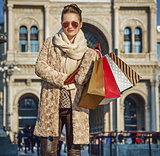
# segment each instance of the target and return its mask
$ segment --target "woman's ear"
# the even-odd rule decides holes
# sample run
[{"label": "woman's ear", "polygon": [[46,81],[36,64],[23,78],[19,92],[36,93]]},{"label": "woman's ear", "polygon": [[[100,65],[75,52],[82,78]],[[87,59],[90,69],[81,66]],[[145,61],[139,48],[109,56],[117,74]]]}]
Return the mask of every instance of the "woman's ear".
[{"label": "woman's ear", "polygon": [[80,22],[80,28],[82,28],[83,24],[83,22]]}]

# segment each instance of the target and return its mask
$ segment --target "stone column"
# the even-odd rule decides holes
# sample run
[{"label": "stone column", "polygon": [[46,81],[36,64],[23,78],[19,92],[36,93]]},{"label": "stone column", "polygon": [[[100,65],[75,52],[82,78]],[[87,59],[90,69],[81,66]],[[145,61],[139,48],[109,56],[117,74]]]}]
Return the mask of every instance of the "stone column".
[{"label": "stone column", "polygon": [[148,104],[148,100],[146,104],[145,102],[145,130],[147,131],[151,131],[151,125],[150,127],[151,119],[151,107],[149,102]]},{"label": "stone column", "polygon": [[8,76],[6,77],[7,85],[7,94],[9,94],[5,97],[7,98],[6,101],[7,102],[6,105],[6,125],[7,131],[10,131],[11,125],[11,117],[10,119],[11,112],[11,108],[10,110],[11,106],[11,97],[10,99],[11,95],[10,97],[11,91],[10,93],[11,89],[11,83],[10,76]]},{"label": "stone column", "polygon": [[15,37],[16,35],[15,40],[15,46],[16,44],[15,48],[16,52],[18,51],[19,53],[19,29],[16,28],[15,31]]},{"label": "stone column", "polygon": [[152,130],[151,128],[152,131],[156,131],[157,127],[156,122],[157,124],[157,115],[156,108],[157,110],[156,103],[156,80],[152,80],[151,85],[151,126]]},{"label": "stone column", "polygon": [[116,6],[114,8],[114,47],[115,49],[119,49],[119,8],[120,7]]},{"label": "stone column", "polygon": [[121,101],[121,98],[118,98],[117,101],[117,125],[118,131],[120,131],[124,129],[124,105]]},{"label": "stone column", "polygon": [[8,50],[11,51],[13,50],[13,5],[11,4],[9,4],[7,5],[8,9]]},{"label": "stone column", "polygon": [[135,44],[133,43],[135,43],[135,39],[134,30],[136,28],[132,28],[131,31],[131,48],[132,48],[131,52],[134,53],[135,53],[135,47],[134,49]]},{"label": "stone column", "polygon": [[50,34],[49,31],[49,25],[50,21],[48,20],[50,20],[49,15],[49,6],[47,5],[45,5],[45,39],[50,36],[48,35]]},{"label": "stone column", "polygon": [[104,132],[108,132],[110,130],[109,127],[109,105],[111,104],[108,104],[104,105]]},{"label": "stone column", "polygon": [[39,36],[38,34],[39,38],[39,52],[43,44],[43,30],[41,28],[39,31]]},{"label": "stone column", "polygon": [[147,42],[147,31],[143,31],[142,34],[142,51],[146,53],[148,52],[148,46],[147,48],[148,43]]},{"label": "stone column", "polygon": [[157,44],[156,38],[157,40],[156,33],[157,35],[156,30],[156,16],[157,18],[156,13],[156,7],[150,7],[150,22],[149,20],[150,24],[150,39],[149,37],[150,43],[150,56],[151,60],[156,60],[157,59],[157,55],[156,50],[157,47],[156,42]]},{"label": "stone column", "polygon": [[28,45],[28,52],[31,52],[30,41],[30,29],[26,31],[28,31],[27,43],[28,43],[27,47]]},{"label": "stone column", "polygon": [[110,102],[109,105],[109,109],[110,115],[109,113],[110,118],[109,122],[110,126],[110,129],[108,130],[113,131],[114,129],[114,125],[113,127],[114,122],[112,121],[114,121],[113,114],[113,102]]}]

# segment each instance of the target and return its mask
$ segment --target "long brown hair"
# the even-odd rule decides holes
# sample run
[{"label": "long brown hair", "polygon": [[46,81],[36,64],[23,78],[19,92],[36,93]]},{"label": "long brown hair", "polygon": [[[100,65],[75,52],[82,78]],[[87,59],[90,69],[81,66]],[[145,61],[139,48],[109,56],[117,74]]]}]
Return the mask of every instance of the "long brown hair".
[{"label": "long brown hair", "polygon": [[72,4],[64,6],[64,8],[62,12],[61,19],[62,22],[63,20],[63,18],[64,14],[69,13],[74,13],[79,15],[80,21],[81,22],[82,21],[82,17],[81,13],[82,13],[81,9],[75,4]]}]

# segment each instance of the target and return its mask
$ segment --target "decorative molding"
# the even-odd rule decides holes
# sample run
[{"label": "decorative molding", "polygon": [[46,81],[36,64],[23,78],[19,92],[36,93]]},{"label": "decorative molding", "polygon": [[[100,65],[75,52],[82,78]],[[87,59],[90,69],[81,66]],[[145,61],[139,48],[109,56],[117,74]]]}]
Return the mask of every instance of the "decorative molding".
[{"label": "decorative molding", "polygon": [[133,17],[135,18],[129,18],[131,17],[127,18],[121,22],[120,29],[123,30],[124,30],[125,27],[130,27],[134,29],[134,28],[139,27],[143,30],[141,31],[147,31],[147,25],[144,24],[144,23],[141,19],[137,18]]},{"label": "decorative molding", "polygon": [[11,11],[13,8],[13,4],[7,4],[8,9]]}]

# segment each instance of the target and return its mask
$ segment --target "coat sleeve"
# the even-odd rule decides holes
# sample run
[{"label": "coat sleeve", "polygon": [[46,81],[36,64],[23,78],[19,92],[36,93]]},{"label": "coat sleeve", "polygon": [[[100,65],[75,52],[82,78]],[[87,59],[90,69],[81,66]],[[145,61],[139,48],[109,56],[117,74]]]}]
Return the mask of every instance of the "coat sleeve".
[{"label": "coat sleeve", "polygon": [[58,87],[62,87],[64,86],[64,82],[67,77],[67,74],[65,74],[61,72],[59,72],[55,70],[49,65],[47,59],[48,61],[49,51],[50,49],[49,48],[52,41],[52,38],[51,37],[47,39],[44,43],[42,47],[38,58],[36,63],[35,70],[36,75],[40,77],[43,80],[53,85],[56,85]]},{"label": "coat sleeve", "polygon": [[95,50],[91,49],[89,49],[85,54],[81,63],[80,66],[78,73],[75,76],[75,80],[76,84],[80,85],[84,85],[89,79],[92,73],[93,68],[95,59],[97,56],[97,54]]}]

